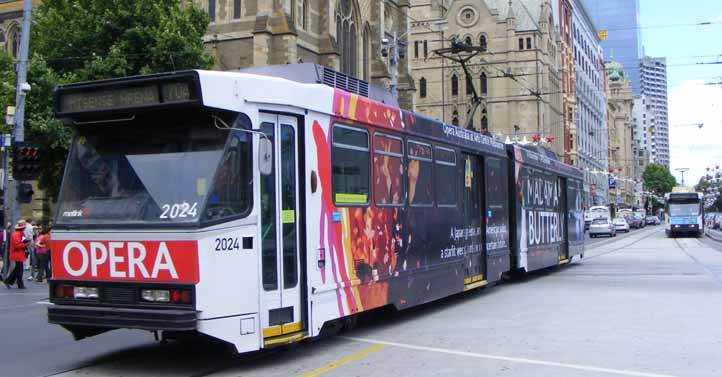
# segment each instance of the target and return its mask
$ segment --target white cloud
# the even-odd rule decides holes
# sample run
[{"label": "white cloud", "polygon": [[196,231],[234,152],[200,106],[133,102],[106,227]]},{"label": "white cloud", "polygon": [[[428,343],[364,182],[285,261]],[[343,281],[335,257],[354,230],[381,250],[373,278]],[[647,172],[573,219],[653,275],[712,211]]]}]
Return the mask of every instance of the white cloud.
[{"label": "white cloud", "polygon": [[720,14],[720,15],[716,17],[713,21],[714,22],[722,22],[722,14]]},{"label": "white cloud", "polygon": [[[718,86],[703,85],[702,81],[684,81],[681,85],[671,88],[669,95],[670,152],[672,172],[680,179],[680,174],[674,169],[683,167],[691,169],[685,175],[686,184],[696,184],[701,176],[706,173],[706,167],[718,164],[722,166],[722,88]],[[694,123],[705,123],[702,129],[688,125]]]}]

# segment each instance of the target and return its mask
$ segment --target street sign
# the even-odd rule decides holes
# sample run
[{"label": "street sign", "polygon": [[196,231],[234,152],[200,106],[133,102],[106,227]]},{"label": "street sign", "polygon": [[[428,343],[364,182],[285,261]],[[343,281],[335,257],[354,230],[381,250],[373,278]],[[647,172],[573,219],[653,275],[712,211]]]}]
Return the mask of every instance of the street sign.
[{"label": "street sign", "polygon": [[608,180],[609,188],[616,188],[616,179],[613,177],[609,177]]}]

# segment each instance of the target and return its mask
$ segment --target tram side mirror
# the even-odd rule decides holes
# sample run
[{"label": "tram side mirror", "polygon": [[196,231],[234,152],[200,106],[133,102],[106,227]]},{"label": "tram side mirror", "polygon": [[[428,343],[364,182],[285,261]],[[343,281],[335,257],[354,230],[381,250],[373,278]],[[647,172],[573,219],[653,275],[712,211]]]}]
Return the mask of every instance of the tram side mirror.
[{"label": "tram side mirror", "polygon": [[272,174],[273,163],[272,154],[273,148],[272,144],[270,140],[266,138],[261,138],[259,144],[259,169],[261,174],[266,176]]}]

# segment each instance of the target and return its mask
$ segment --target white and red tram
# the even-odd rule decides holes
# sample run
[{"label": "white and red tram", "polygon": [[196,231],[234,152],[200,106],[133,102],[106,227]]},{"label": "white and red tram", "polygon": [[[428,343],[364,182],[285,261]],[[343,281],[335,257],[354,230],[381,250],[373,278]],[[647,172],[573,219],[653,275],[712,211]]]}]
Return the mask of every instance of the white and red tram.
[{"label": "white and red tram", "polygon": [[124,327],[176,333],[201,333],[226,341],[245,352],[317,336],[325,323],[385,305],[406,308],[494,282],[511,269],[527,271],[562,264],[583,253],[583,219],[580,172],[547,156],[519,146],[507,146],[483,135],[421,117],[373,99],[373,86],[315,65],[276,67],[276,76],[293,76],[290,72],[310,72],[315,77],[305,83],[260,73],[195,71],[153,75],[62,86],[56,92],[56,112],[75,132],[65,171],[53,233],[49,321],[67,328],[78,339]]}]

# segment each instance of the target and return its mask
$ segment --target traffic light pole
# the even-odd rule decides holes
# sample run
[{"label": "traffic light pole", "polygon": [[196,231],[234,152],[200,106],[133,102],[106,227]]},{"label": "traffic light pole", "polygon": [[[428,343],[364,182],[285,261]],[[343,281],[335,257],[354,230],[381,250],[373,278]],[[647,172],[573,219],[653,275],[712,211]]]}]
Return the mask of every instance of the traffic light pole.
[{"label": "traffic light pole", "polygon": [[[16,104],[15,118],[13,131],[15,144],[24,142],[24,121],[25,99],[31,88],[27,81],[27,74],[29,43],[32,5],[32,0],[24,0],[23,5],[23,16],[19,57],[17,65]],[[21,216],[18,194],[21,182],[14,179],[13,198],[5,198],[12,200],[5,201],[4,205],[10,204],[10,211],[5,211],[6,215],[10,212],[10,219],[11,225],[17,223]],[[9,267],[7,262],[8,250],[5,251],[5,260],[3,266],[3,277],[6,276]],[[11,233],[8,233],[6,237],[8,242],[11,238]],[[5,186],[5,191],[7,194],[9,187]],[[7,161],[5,173],[7,174]],[[7,225],[3,223],[3,228]],[[7,241],[5,245],[10,245]]]}]

